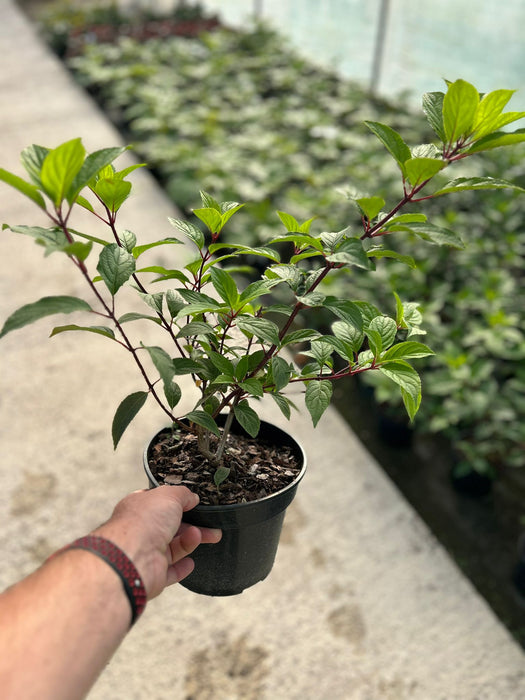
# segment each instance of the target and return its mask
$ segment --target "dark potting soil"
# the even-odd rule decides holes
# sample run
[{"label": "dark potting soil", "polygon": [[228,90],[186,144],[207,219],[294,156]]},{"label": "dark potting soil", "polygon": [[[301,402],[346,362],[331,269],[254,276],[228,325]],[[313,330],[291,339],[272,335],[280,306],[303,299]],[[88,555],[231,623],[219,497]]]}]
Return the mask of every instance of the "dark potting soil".
[{"label": "dark potting soil", "polygon": [[[252,438],[231,433],[228,437],[223,466],[230,469],[229,477],[217,487],[212,479],[217,468],[199,452],[196,435],[176,430],[167,430],[159,434],[149,450],[149,464],[151,472],[160,484],[185,485],[200,496],[201,503],[211,505],[219,504],[224,505],[251,501],[263,498],[288,486],[299,474],[301,466],[289,447],[271,445]],[[210,441],[211,451],[217,443],[217,438],[212,437]]]}]

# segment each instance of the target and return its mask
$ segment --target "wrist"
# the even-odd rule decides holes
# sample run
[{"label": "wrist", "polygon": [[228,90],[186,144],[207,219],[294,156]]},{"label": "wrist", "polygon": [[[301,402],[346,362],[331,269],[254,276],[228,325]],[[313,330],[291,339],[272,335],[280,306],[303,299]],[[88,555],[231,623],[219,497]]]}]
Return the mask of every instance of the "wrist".
[{"label": "wrist", "polygon": [[144,610],[147,600],[146,590],[140,574],[132,561],[124,551],[108,538],[95,534],[91,534],[76,540],[58,551],[51,559],[68,551],[77,550],[82,550],[96,557],[100,560],[118,576],[124,593],[128,600],[131,611],[131,627]]}]

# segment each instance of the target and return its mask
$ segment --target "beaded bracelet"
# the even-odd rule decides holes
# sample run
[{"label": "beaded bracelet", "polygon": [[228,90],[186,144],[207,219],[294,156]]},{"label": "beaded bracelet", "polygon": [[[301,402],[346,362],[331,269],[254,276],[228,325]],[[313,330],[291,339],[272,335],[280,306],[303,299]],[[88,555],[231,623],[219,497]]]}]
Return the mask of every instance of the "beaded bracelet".
[{"label": "beaded bracelet", "polygon": [[146,605],[147,597],[143,582],[135,566],[125,553],[112,542],[100,536],[89,535],[80,538],[62,548],[51,557],[52,558],[68,550],[79,549],[91,552],[107,563],[119,576],[131,607],[132,616],[131,627],[142,613]]}]

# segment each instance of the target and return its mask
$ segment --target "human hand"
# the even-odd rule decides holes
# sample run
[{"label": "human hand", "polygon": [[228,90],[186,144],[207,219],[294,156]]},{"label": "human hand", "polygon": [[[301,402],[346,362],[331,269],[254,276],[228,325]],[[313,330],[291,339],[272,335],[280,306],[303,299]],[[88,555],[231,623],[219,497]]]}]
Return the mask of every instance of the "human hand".
[{"label": "human hand", "polygon": [[91,534],[107,538],[123,550],[134,563],[142,578],[149,600],[160,594],[165,587],[178,582],[190,574],[194,566],[193,560],[188,556],[202,543],[217,543],[222,535],[221,531],[189,525],[181,522],[183,513],[195,507],[199,501],[199,497],[184,486],[161,486],[154,489],[135,492],[127,496],[118,503],[110,519]]}]

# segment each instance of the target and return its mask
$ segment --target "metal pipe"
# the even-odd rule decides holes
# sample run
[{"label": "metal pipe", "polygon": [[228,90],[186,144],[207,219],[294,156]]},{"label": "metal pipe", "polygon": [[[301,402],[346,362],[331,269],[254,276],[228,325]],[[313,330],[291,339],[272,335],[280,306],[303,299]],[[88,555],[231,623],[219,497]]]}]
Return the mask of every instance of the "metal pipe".
[{"label": "metal pipe", "polygon": [[255,19],[258,19],[262,17],[263,11],[263,0],[253,0],[253,14]]},{"label": "metal pipe", "polygon": [[389,9],[390,5],[390,0],[381,0],[379,12],[378,22],[374,49],[373,62],[370,80],[369,89],[372,95],[376,94],[380,79],[383,61],[385,40],[387,30]]}]

